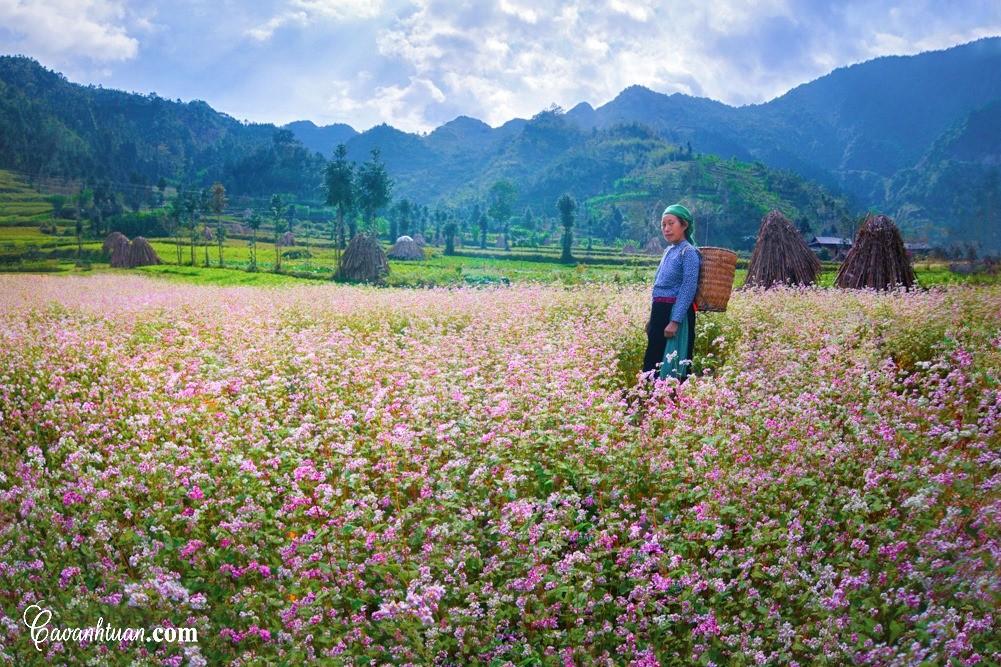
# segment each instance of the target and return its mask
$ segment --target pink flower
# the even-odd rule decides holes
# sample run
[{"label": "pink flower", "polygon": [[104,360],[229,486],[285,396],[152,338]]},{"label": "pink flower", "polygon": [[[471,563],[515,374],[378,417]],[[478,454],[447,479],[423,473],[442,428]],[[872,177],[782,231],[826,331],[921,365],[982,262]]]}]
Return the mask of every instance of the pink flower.
[{"label": "pink flower", "polygon": [[60,588],[66,588],[70,580],[81,572],[80,567],[68,567],[62,570],[59,584]]},{"label": "pink flower", "polygon": [[67,491],[63,496],[62,501],[65,506],[70,506],[74,504],[84,503],[84,498],[79,494],[73,491]]}]

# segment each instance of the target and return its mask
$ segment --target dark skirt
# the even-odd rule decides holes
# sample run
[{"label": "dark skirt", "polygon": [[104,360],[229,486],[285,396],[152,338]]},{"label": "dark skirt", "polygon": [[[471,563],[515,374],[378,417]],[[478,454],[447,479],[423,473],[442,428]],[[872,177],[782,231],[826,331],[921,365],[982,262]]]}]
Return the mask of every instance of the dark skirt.
[{"label": "dark skirt", "polygon": [[[667,340],[664,335],[664,330],[671,320],[671,314],[675,304],[660,302],[652,302],[650,317],[647,327],[647,337],[648,341],[643,366],[643,373],[653,370],[663,361]],[[684,358],[693,359],[694,351],[695,313],[694,306],[690,306],[687,314],[689,331],[690,331],[687,353]]]}]

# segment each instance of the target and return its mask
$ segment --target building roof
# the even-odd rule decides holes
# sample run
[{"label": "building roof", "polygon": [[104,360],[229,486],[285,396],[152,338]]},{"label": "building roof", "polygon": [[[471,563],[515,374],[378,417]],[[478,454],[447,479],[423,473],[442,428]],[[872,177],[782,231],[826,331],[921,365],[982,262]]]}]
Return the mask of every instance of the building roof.
[{"label": "building roof", "polygon": [[810,245],[816,244],[817,245],[849,246],[852,243],[847,239],[838,237],[820,236],[816,236],[810,243]]}]

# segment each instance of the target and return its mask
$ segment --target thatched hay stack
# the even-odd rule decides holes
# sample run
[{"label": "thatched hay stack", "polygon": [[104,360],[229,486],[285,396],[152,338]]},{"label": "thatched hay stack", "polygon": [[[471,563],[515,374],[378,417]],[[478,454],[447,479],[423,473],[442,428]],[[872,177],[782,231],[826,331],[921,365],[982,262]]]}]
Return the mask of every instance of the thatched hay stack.
[{"label": "thatched hay stack", "polygon": [[643,247],[642,252],[646,254],[657,255],[662,255],[665,248],[662,237],[651,237]]},{"label": "thatched hay stack", "polygon": [[910,289],[915,285],[915,277],[909,261],[898,229],[888,216],[870,214],[866,218],[859,231],[851,249],[841,266],[835,279],[836,287],[856,289],[870,288],[879,290],[892,289],[899,283]]},{"label": "thatched hay stack", "polygon": [[129,259],[129,250],[130,240],[124,235],[116,230],[108,235],[103,244],[102,249],[104,254],[110,256],[110,266],[118,268],[127,268]]},{"label": "thatched hay stack", "polygon": [[419,246],[417,247],[423,248],[427,243],[425,238],[422,234],[418,233],[413,236],[414,242]]},{"label": "thatched hay stack", "polygon": [[124,242],[126,245],[129,241],[125,235],[118,231],[112,231],[106,238],[101,249],[105,254],[109,254],[113,251],[114,247]]},{"label": "thatched hay stack", "polygon": [[763,217],[756,242],[749,262],[747,274],[744,285],[768,288],[775,284],[793,284],[808,285],[816,282],[817,276],[821,269],[821,264],[793,224],[777,210],[772,210]]},{"label": "thatched hay stack", "polygon": [[337,274],[339,278],[348,280],[368,282],[380,282],[389,272],[388,257],[376,238],[367,234],[357,234],[349,243],[340,261]]},{"label": "thatched hay stack", "polygon": [[404,260],[420,260],[424,258],[422,249],[412,237],[404,235],[399,237],[388,254],[389,258]]},{"label": "thatched hay stack", "polygon": [[279,245],[287,247],[295,246],[295,238],[292,232],[284,232],[279,239]]},{"label": "thatched hay stack", "polygon": [[623,245],[622,250],[621,249],[622,254],[637,254],[638,250],[635,244],[630,242]]},{"label": "thatched hay stack", "polygon": [[160,259],[148,241],[143,236],[139,236],[132,240],[128,250],[128,268],[150,265],[157,265],[162,263]]}]

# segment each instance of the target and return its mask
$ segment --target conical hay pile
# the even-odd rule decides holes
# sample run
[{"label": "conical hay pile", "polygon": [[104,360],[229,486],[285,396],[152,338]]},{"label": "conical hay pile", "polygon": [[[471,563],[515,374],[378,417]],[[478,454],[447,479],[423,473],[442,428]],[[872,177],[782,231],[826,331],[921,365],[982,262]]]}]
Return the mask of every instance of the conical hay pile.
[{"label": "conical hay pile", "polygon": [[150,265],[156,265],[162,262],[148,241],[143,237],[139,236],[132,240],[128,252],[128,268]]},{"label": "conical hay pile", "polygon": [[426,239],[422,234],[418,233],[413,236],[413,239],[418,246],[418,247],[423,248],[427,243]]},{"label": "conical hay pile", "polygon": [[665,248],[662,239],[657,237],[651,237],[644,246],[642,250],[645,254],[659,255],[663,254]]},{"label": "conical hay pile", "polygon": [[626,243],[621,250],[622,254],[636,254],[638,251],[634,243]]},{"label": "conical hay pile", "polygon": [[108,235],[103,244],[102,249],[104,254],[110,256],[110,266],[118,268],[128,268],[130,240],[124,235],[116,230]]},{"label": "conical hay pile", "polygon": [[792,223],[777,210],[772,210],[763,217],[756,242],[749,262],[747,274],[744,285],[768,288],[775,284],[794,284],[808,285],[816,282],[817,276],[821,269],[821,264]]},{"label": "conical hay pile", "polygon": [[898,284],[903,284],[908,290],[914,286],[915,277],[909,261],[898,229],[891,219],[884,215],[870,215],[865,220],[858,233],[851,249],[841,266],[835,279],[835,286],[843,288],[858,289],[870,288],[879,290],[892,289]]},{"label": "conical hay pile", "polygon": [[388,259],[377,239],[367,234],[357,234],[350,242],[341,259],[338,269],[338,276],[342,279],[367,282],[378,282],[389,273]]},{"label": "conical hay pile", "polygon": [[388,254],[389,258],[404,260],[418,260],[423,259],[423,252],[415,240],[409,236],[404,235],[399,237]]}]

